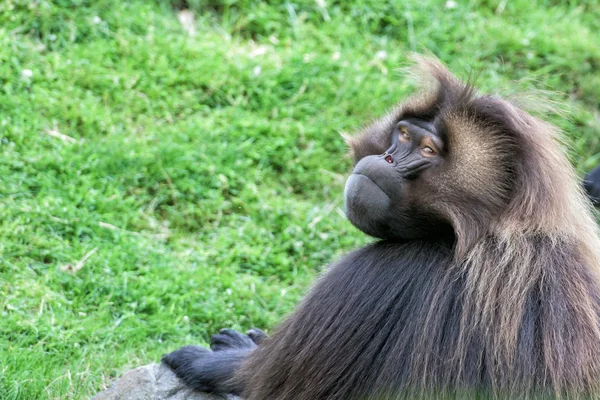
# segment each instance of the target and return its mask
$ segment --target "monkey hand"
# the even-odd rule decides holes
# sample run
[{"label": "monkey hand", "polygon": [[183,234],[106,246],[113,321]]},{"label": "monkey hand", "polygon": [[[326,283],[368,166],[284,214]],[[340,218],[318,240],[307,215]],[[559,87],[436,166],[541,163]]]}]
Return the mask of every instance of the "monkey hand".
[{"label": "monkey hand", "polygon": [[200,391],[221,394],[240,394],[243,389],[243,383],[236,381],[232,379],[243,361],[257,346],[267,336],[262,330],[254,328],[243,334],[231,329],[223,329],[211,338],[211,349],[195,346],[185,346],[163,357],[162,362],[172,369],[175,374],[188,386]]},{"label": "monkey hand", "polygon": [[213,352],[209,349],[197,346],[186,346],[163,356],[162,361],[167,366],[187,385],[197,390],[210,392],[214,391],[214,386],[206,379],[212,374],[203,373],[212,362]]},{"label": "monkey hand", "polygon": [[233,349],[214,351],[198,346],[185,346],[162,357],[162,362],[169,367],[175,374],[180,379],[188,386],[198,391],[219,394],[234,394],[239,395],[243,389],[243,385],[233,379],[242,362],[250,353],[252,349]]},{"label": "monkey hand", "polygon": [[211,339],[211,344],[210,346],[213,351],[219,351],[235,349],[252,349],[262,342],[267,335],[261,330],[256,328],[251,328],[245,335],[239,332],[231,329],[221,329],[219,334],[213,335]]}]

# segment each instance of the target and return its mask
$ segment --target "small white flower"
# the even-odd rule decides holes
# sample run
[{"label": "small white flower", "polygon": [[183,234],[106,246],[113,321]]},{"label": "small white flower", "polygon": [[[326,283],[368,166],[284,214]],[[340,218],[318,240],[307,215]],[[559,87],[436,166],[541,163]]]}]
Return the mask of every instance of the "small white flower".
[{"label": "small white flower", "polygon": [[102,20],[99,16],[95,16],[92,18],[92,22],[97,25],[98,23],[99,25],[102,21]]},{"label": "small white flower", "polygon": [[258,46],[249,53],[250,57],[262,56],[268,52],[268,47],[266,46]]},{"label": "small white flower", "polygon": [[231,288],[227,288],[226,290],[226,294],[228,295],[232,295],[232,290]]},{"label": "small white flower", "polygon": [[334,52],[332,56],[332,60],[336,61],[340,59],[340,55],[341,56],[339,52]]},{"label": "small white flower", "polygon": [[376,53],[375,58],[379,60],[386,60],[388,56],[387,52],[385,50],[381,50]]},{"label": "small white flower", "polygon": [[452,0],[447,0],[445,4],[445,8],[449,9],[453,9],[457,7],[457,3],[456,2]]},{"label": "small white flower", "polygon": [[189,317],[187,316],[183,316],[183,321],[187,323],[188,321],[189,323]]},{"label": "small white flower", "polygon": [[21,77],[24,79],[28,79],[32,77],[33,75],[33,71],[29,69],[25,69],[21,71]]},{"label": "small white flower", "polygon": [[254,67],[252,72],[254,76],[259,76],[261,73],[261,66],[256,66]]}]

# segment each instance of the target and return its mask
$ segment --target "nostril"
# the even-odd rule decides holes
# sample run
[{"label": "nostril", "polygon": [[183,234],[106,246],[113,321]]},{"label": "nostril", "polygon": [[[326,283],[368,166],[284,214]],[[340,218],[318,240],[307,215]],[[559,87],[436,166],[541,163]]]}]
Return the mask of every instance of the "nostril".
[{"label": "nostril", "polygon": [[391,155],[387,155],[385,158],[386,162],[389,162],[387,163],[392,164],[393,162],[393,157],[392,159]]}]

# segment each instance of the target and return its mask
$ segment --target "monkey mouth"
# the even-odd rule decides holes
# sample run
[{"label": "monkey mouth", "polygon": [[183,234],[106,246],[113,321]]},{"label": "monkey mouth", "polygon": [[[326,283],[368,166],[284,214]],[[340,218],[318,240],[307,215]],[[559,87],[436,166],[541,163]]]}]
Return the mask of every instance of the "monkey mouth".
[{"label": "monkey mouth", "polygon": [[347,217],[356,227],[368,234],[373,234],[373,231],[380,221],[384,221],[389,211],[391,203],[391,199],[381,188],[377,183],[365,175],[358,173],[353,173],[347,180],[344,193]]}]

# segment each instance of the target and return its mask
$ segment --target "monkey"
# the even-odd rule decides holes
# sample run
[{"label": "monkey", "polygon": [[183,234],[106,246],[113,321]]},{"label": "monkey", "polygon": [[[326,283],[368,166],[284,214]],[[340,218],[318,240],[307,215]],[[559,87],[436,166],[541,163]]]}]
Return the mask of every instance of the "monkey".
[{"label": "monkey", "polygon": [[211,350],[188,345],[163,357],[163,361],[191,388],[218,394],[234,393],[247,400],[279,399],[453,399],[600,398],[600,239],[590,203],[558,143],[558,130],[507,99],[477,91],[471,83],[461,81],[433,56],[415,56],[415,75],[420,83],[418,91],[387,114],[347,139],[355,164],[344,189],[346,215],[353,225],[376,240],[332,263],[289,317],[268,337],[261,333],[223,330],[212,338]]},{"label": "monkey", "polygon": [[600,208],[600,164],[596,168],[591,171],[585,176],[584,181],[585,188],[594,205]]}]

